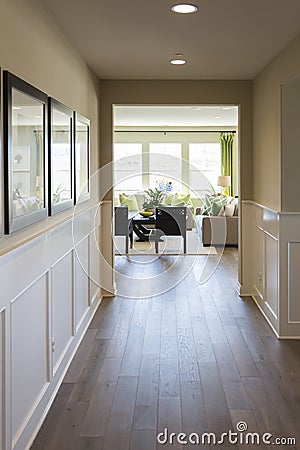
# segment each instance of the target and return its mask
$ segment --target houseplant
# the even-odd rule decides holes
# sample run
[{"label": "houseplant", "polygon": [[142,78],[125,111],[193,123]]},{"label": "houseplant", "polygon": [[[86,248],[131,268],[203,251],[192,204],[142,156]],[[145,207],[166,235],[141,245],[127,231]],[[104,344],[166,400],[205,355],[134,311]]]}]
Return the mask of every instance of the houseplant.
[{"label": "houseplant", "polygon": [[145,211],[150,211],[155,212],[155,208],[161,204],[164,197],[164,192],[156,188],[152,189],[150,188],[145,191],[145,200],[142,206]]}]

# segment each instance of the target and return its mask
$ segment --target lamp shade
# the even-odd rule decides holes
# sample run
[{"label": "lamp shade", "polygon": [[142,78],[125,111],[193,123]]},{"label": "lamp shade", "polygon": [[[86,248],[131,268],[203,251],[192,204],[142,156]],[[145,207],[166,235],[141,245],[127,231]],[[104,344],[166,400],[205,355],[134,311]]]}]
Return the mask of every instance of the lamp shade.
[{"label": "lamp shade", "polygon": [[229,176],[218,176],[218,178],[217,185],[222,187],[226,187],[231,186],[231,177]]}]

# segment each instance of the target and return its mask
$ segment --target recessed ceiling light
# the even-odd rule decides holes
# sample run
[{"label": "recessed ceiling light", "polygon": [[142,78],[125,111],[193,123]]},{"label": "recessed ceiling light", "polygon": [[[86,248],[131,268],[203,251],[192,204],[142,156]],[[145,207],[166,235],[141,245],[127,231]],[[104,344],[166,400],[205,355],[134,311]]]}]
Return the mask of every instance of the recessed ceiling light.
[{"label": "recessed ceiling light", "polygon": [[181,59],[174,59],[170,61],[171,64],[176,65],[182,65],[186,64],[186,60],[179,58]]},{"label": "recessed ceiling light", "polygon": [[213,118],[217,119],[221,119],[221,116],[216,116]]},{"label": "recessed ceiling light", "polygon": [[186,64],[187,61],[183,58],[183,53],[179,52],[177,52],[174,54],[174,58],[170,61],[171,64],[176,65],[182,65]]},{"label": "recessed ceiling light", "polygon": [[171,9],[173,12],[183,14],[188,14],[197,12],[198,8],[197,6],[190,4],[179,4],[172,6]]}]

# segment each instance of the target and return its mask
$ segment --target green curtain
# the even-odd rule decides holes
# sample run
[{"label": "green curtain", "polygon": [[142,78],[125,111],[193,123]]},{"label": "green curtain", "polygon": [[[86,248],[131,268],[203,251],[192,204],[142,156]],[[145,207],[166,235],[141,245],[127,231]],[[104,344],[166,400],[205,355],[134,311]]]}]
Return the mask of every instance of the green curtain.
[{"label": "green curtain", "polygon": [[231,176],[231,186],[226,189],[226,191],[229,195],[234,196],[233,181],[234,176],[233,165],[233,147],[234,133],[230,132],[223,132],[220,134],[221,154],[221,175],[227,176]]}]

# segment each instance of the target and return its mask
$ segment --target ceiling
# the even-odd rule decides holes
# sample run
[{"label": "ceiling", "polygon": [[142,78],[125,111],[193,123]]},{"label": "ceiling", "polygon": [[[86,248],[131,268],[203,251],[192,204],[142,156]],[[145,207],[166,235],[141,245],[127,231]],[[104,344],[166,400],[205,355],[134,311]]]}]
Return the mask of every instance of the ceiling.
[{"label": "ceiling", "polygon": [[204,126],[208,127],[212,126],[217,127],[230,126],[234,127],[238,125],[238,107],[234,106],[197,106],[114,106],[114,124],[116,127],[121,126],[177,126],[200,127]]},{"label": "ceiling", "polygon": [[[174,0],[49,0],[39,0],[47,7],[93,71],[102,79],[253,79],[267,63],[286,46],[289,41],[300,31],[300,0],[194,0],[190,2],[198,5],[199,9],[196,14],[175,14],[169,8],[178,2]],[[182,52],[188,63],[183,66],[172,66],[169,62],[176,52]]]}]

